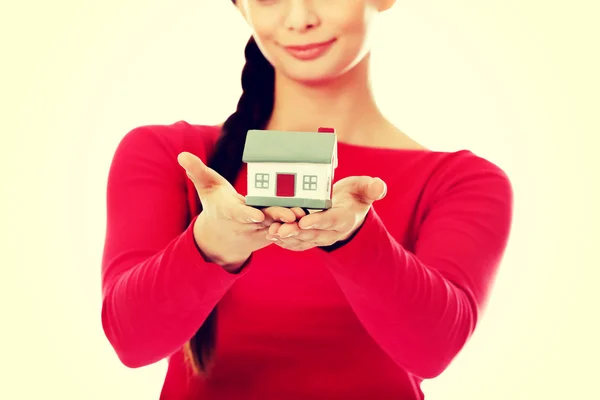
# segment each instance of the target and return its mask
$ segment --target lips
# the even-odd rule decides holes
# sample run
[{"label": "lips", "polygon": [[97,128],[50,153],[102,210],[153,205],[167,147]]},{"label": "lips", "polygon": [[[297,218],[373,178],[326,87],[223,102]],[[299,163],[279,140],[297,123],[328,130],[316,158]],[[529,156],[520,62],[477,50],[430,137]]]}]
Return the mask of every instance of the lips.
[{"label": "lips", "polygon": [[286,49],[296,51],[303,51],[315,49],[331,44],[332,42],[336,40],[334,39],[324,42],[310,44],[293,46],[285,46]]},{"label": "lips", "polygon": [[311,60],[318,58],[324,54],[332,45],[337,39],[333,39],[328,41],[324,42],[301,45],[284,46],[284,48],[289,54],[298,59],[306,61]]}]

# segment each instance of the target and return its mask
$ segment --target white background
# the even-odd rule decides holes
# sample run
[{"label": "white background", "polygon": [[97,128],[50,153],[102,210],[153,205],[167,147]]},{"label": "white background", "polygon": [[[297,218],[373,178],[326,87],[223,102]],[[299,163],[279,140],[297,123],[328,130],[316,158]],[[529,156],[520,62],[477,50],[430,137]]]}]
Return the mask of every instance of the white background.
[{"label": "white background", "polygon": [[[105,222],[105,184],[110,160],[121,137],[135,126],[184,120],[205,125],[222,121],[237,103],[243,50],[249,31],[228,1],[55,0],[2,2],[0,8],[0,85],[2,208],[0,267],[1,352],[0,399],[157,399],[166,368],[165,362],[133,371],[122,366],[103,335],[100,323],[100,264]],[[596,152],[600,103],[598,6],[596,1],[482,0],[400,0],[379,24],[374,55],[374,84],[381,107],[406,133],[435,150],[468,148],[502,166],[513,180],[516,199],[513,233],[489,308],[472,340],[442,377],[423,385],[428,399],[595,399],[599,353],[598,301],[598,166]]]}]

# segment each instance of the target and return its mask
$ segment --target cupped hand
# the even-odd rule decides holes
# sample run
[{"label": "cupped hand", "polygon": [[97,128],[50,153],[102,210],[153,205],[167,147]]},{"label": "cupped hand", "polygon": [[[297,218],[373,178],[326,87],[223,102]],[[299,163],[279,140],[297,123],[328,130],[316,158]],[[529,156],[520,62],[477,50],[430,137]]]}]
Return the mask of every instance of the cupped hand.
[{"label": "cupped hand", "polygon": [[316,247],[325,247],[350,238],[362,225],[373,203],[384,198],[387,191],[386,183],[380,179],[366,176],[354,176],[342,179],[334,184],[332,195],[332,207],[326,210],[299,217],[298,222],[272,223],[269,228],[267,238],[278,245],[289,250],[301,251]]},{"label": "cupped hand", "polygon": [[243,198],[229,182],[215,171],[207,166],[196,156],[186,151],[178,155],[178,161],[194,185],[202,205],[202,210],[193,227],[195,240],[200,251],[206,260],[218,264],[230,271],[234,271],[244,264],[253,252],[273,243],[266,238],[270,224],[276,221],[291,222],[296,221],[296,216],[292,210],[280,207],[272,207],[262,210],[246,205]]}]

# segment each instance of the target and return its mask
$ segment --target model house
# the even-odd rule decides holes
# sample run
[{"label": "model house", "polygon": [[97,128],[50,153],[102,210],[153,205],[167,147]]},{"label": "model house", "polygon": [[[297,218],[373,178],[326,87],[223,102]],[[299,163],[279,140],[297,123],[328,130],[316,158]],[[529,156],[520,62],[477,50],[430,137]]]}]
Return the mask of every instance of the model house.
[{"label": "model house", "polygon": [[337,138],[333,128],[321,128],[316,132],[297,132],[258,130],[248,130],[242,161],[247,164],[248,183],[246,204],[253,206],[268,206],[299,207],[319,210],[331,208],[331,194],[334,171],[337,166]]}]

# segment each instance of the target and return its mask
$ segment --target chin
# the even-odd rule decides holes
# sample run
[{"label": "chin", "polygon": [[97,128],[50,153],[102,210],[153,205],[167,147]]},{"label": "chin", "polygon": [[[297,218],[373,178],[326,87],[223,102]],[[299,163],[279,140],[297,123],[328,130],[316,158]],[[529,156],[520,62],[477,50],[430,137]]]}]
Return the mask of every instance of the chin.
[{"label": "chin", "polygon": [[325,85],[334,81],[340,76],[336,74],[325,74],[321,71],[320,73],[312,74],[304,72],[298,73],[294,73],[292,72],[284,74],[288,77],[287,78],[304,85],[311,86],[320,86]]},{"label": "chin", "polygon": [[346,63],[316,63],[312,65],[302,65],[284,66],[279,69],[286,78],[305,85],[316,86],[329,84],[339,79],[353,69],[353,66]]}]

